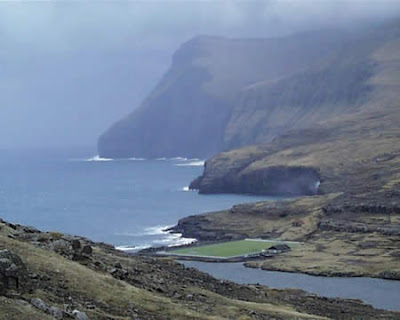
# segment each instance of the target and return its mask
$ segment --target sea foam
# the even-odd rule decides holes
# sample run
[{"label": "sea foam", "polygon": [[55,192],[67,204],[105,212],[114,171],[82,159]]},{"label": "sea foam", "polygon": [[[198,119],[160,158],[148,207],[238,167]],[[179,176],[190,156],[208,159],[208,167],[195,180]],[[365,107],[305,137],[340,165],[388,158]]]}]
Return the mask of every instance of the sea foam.
[{"label": "sea foam", "polygon": [[120,246],[114,247],[118,250],[123,251],[131,251],[137,249],[137,247],[136,246],[122,245],[124,246]]},{"label": "sea foam", "polygon": [[135,251],[137,251],[149,248],[151,246],[149,245],[134,246],[130,245],[125,245],[121,246],[117,246],[116,249],[122,251],[130,252]]},{"label": "sea foam", "polygon": [[97,155],[90,158],[78,159],[69,159],[69,161],[86,162],[103,162],[112,161],[115,159],[107,158],[103,158],[98,155]]},{"label": "sea foam", "polygon": [[193,161],[185,163],[180,163],[174,165],[178,166],[204,166],[205,162],[200,160],[198,161]]},{"label": "sea foam", "polygon": [[142,232],[119,232],[114,234],[115,236],[134,237],[151,236],[164,235],[169,233],[170,232],[165,230],[174,226],[172,225],[157,225],[159,226],[148,227],[144,228]]},{"label": "sea foam", "polygon": [[187,192],[195,192],[198,190],[192,189],[190,189],[189,186],[186,186],[182,188],[181,187],[180,191]]},{"label": "sea foam", "polygon": [[144,229],[144,233],[141,234],[144,235],[157,235],[168,234],[169,232],[170,231],[165,231],[168,229],[174,226],[172,225],[169,225],[165,226],[160,226],[148,227]]},{"label": "sea foam", "polygon": [[185,245],[193,243],[197,241],[197,239],[191,238],[186,238],[182,237],[182,234],[178,233],[169,233],[164,239],[158,240],[153,241],[153,243],[157,245],[161,245],[171,247]]},{"label": "sea foam", "polygon": [[179,157],[174,157],[170,158],[164,157],[157,158],[154,160],[163,161],[180,162],[188,162],[200,161],[200,159],[196,158],[191,158],[183,157],[177,156]]},{"label": "sea foam", "polygon": [[90,158],[80,159],[71,159],[71,161],[75,161],[90,162],[100,162],[119,161],[144,161],[147,159],[143,158],[134,158],[136,157],[128,158],[115,159],[109,158],[105,158],[98,156],[100,155],[96,155]]},{"label": "sea foam", "polygon": [[98,162],[113,161],[113,159],[109,158],[103,158],[98,155],[95,156],[91,158],[87,159],[86,159],[83,161],[90,162]]}]

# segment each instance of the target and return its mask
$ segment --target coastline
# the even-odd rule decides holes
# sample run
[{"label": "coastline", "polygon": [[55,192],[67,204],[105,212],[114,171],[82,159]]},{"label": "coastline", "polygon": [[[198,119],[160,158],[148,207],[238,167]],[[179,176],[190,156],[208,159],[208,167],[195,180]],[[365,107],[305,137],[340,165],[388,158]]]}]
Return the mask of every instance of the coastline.
[{"label": "coastline", "polygon": [[[245,266],[271,271],[280,271],[328,277],[365,277],[395,280],[400,280],[400,251],[396,245],[400,239],[400,234],[394,228],[388,236],[388,229],[370,224],[368,229],[352,225],[357,213],[346,216],[349,222],[345,224],[336,224],[337,228],[327,228],[328,222],[332,225],[329,205],[338,195],[326,195],[271,202],[260,202],[251,204],[237,205],[228,210],[186,217],[180,220],[170,231],[180,233],[185,237],[197,238],[196,246],[205,244],[252,238],[259,238],[283,240],[301,241],[305,243],[301,248],[266,259],[251,259],[245,262]],[[196,257],[184,257],[188,260],[220,262],[220,259],[215,259]],[[377,220],[382,214],[371,212],[371,219]],[[160,250],[154,249],[153,253]]]},{"label": "coastline", "polygon": [[375,309],[357,300],[319,297],[300,290],[278,290],[256,285],[245,285],[218,279],[192,268],[187,268],[170,259],[133,256],[117,250],[112,246],[102,243],[97,243],[82,237],[65,235],[57,232],[42,232],[34,228],[10,223],[0,220],[0,253],[14,260],[19,270],[15,277],[22,277],[14,291],[7,289],[4,297],[0,292],[0,310],[7,310],[12,316],[8,319],[20,319],[27,315],[34,320],[51,319],[49,310],[63,313],[67,317],[76,310],[87,315],[91,319],[105,319],[112,317],[137,317],[145,319],[163,319],[167,318],[180,319],[210,319],[217,317],[238,318],[245,312],[250,318],[259,319],[273,316],[278,319],[290,319],[296,318],[318,319],[322,316],[331,318],[345,310],[344,319],[351,319],[362,316],[366,319],[387,318],[400,318],[400,313]]}]

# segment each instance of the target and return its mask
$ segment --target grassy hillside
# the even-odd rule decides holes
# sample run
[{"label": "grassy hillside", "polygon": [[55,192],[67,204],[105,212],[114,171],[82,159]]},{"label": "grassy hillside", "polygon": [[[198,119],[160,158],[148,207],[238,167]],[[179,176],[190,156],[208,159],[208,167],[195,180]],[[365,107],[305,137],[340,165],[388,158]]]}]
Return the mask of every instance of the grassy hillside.
[{"label": "grassy hillside", "polygon": [[[218,280],[193,269],[189,269],[169,259],[158,259],[129,256],[116,250],[111,246],[99,243],[94,243],[87,239],[69,236],[54,232],[44,233],[34,229],[7,223],[1,220],[0,227],[0,290],[0,320],[41,319],[82,319],[84,312],[89,319],[103,320],[108,319],[244,319],[353,319],[360,316],[366,319],[398,319],[398,314],[374,309],[357,301],[321,298],[296,290],[274,290],[259,286],[245,286]],[[14,265],[11,269],[5,269],[9,263],[1,249],[7,249],[13,253]],[[82,317],[74,316],[78,311]],[[17,254],[22,260],[16,259]]]}]

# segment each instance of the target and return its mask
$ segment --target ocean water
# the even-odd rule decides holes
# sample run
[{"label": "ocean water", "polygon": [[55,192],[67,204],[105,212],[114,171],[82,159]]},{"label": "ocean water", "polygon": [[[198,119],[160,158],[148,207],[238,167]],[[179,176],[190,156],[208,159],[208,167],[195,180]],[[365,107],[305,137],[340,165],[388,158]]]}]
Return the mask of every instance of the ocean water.
[{"label": "ocean water", "polygon": [[102,159],[90,152],[71,150],[56,151],[42,150],[27,150],[23,151],[0,151],[0,217],[8,221],[29,225],[48,231],[53,230],[84,236],[96,241],[102,241],[113,244],[122,250],[138,249],[150,246],[175,245],[192,241],[163,231],[164,229],[177,223],[179,219],[189,215],[229,208],[234,204],[261,200],[266,198],[236,195],[201,195],[188,189],[189,182],[203,172],[203,161],[199,159],[185,159],[181,158],[149,160],[143,159],[116,160]]},{"label": "ocean water", "polygon": [[[233,195],[200,195],[195,192],[189,191],[187,187],[190,181],[202,173],[202,159],[164,159],[152,160],[138,159],[120,160],[102,159],[94,155],[94,151],[76,150],[53,151],[43,150],[27,150],[25,151],[0,151],[0,217],[9,221],[34,226],[42,230],[57,231],[85,236],[96,241],[103,241],[113,244],[122,250],[135,250],[149,246],[176,245],[192,241],[162,231],[167,227],[176,224],[179,219],[188,215],[228,208],[237,203],[251,202],[274,198]],[[227,279],[241,283],[259,283],[278,288],[299,288],[326,296],[336,296],[361,299],[377,307],[395,310],[400,310],[400,282],[377,279],[337,278],[333,279],[244,268],[242,264],[214,264],[186,261],[185,264],[209,273],[218,278]]]}]

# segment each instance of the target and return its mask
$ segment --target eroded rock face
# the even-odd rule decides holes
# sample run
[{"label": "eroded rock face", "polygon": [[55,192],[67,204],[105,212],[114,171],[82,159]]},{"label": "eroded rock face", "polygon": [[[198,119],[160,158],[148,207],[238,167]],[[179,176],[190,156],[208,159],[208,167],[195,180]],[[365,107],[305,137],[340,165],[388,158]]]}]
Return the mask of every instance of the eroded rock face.
[{"label": "eroded rock face", "polygon": [[246,170],[213,176],[209,176],[205,175],[194,180],[190,187],[193,189],[198,189],[200,193],[243,193],[263,195],[313,195],[317,194],[319,190],[320,178],[318,171],[313,168],[305,167],[275,166],[273,167],[260,168],[256,170]]},{"label": "eroded rock face", "polygon": [[194,215],[179,220],[178,224],[167,231],[174,233],[180,233],[185,238],[193,238],[202,241],[223,241],[242,240],[248,236],[244,234],[235,233],[227,231],[221,229],[215,230],[209,228],[210,224],[209,220],[205,217],[201,215]]},{"label": "eroded rock face", "polygon": [[274,167],[269,167],[255,170],[248,174],[245,173],[241,178],[240,189],[245,190],[246,193],[257,194],[289,195],[317,195],[320,178],[318,173],[314,168],[301,167],[279,166]]},{"label": "eroded rock face", "polygon": [[29,292],[32,288],[31,282],[26,268],[20,257],[16,254],[9,250],[0,250],[0,294],[3,295],[12,290],[21,293]]}]

